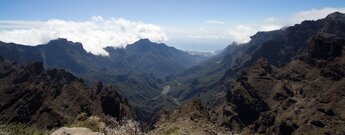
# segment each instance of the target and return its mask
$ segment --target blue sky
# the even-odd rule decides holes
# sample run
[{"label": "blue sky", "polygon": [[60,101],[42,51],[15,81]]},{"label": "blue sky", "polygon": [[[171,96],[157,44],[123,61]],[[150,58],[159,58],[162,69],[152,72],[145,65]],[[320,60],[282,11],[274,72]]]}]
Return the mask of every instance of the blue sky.
[{"label": "blue sky", "polygon": [[[100,16],[104,19],[115,18],[121,18],[135,22],[141,22],[147,24],[153,24],[161,28],[163,32],[167,34],[168,40],[163,41],[178,48],[189,50],[210,51],[221,49],[237,39],[235,38],[226,38],[227,35],[225,30],[230,31],[235,28],[241,29],[240,25],[255,27],[262,27],[268,20],[275,21],[274,23],[278,28],[281,25],[292,25],[281,23],[290,19],[295,15],[299,13],[313,10],[322,10],[326,8],[334,9],[326,11],[341,10],[345,7],[345,0],[288,0],[284,1],[272,0],[120,0],[29,0],[0,0],[0,20],[31,21],[47,21],[53,19],[57,19],[67,21],[75,21],[77,22],[88,21],[95,16]],[[221,38],[217,38],[211,39],[217,35],[222,34]],[[0,30],[4,31],[7,26],[2,26]],[[202,37],[209,34],[207,39]],[[0,26],[5,24],[0,22]],[[188,38],[189,35],[194,38]],[[242,41],[246,41],[244,37]],[[262,29],[255,28],[259,30],[264,30]],[[6,25],[9,25],[7,21]]]},{"label": "blue sky", "polygon": [[268,0],[1,0],[0,9],[0,19],[5,20],[46,20],[54,18],[56,19],[77,20],[86,20],[93,16],[112,17],[119,17],[131,20],[135,20],[165,25],[191,25],[202,22],[209,19],[217,19],[226,21],[230,21],[234,23],[248,23],[256,21],[266,17],[275,16],[285,16],[299,11],[308,10],[313,8],[336,7],[345,7],[345,0],[290,0],[286,1]]}]

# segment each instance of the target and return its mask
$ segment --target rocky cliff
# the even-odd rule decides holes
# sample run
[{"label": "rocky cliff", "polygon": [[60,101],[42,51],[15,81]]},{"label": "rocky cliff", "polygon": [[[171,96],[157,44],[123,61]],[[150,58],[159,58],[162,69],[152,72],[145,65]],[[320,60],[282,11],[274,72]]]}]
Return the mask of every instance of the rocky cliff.
[{"label": "rocky cliff", "polygon": [[17,64],[14,62],[0,58],[0,120],[6,122],[12,122],[27,123],[43,129],[50,129],[70,124],[77,120],[80,116],[97,116],[102,118],[109,117],[119,120],[127,118],[134,118],[131,109],[126,100],[122,96],[118,94],[117,89],[113,87],[106,87],[100,81],[92,86],[87,86],[82,79],[76,77],[70,73],[60,69],[44,70],[42,62],[35,62],[28,64]]},{"label": "rocky cliff", "polygon": [[234,130],[250,134],[256,133],[267,134],[345,134],[345,114],[345,81],[344,77],[345,73],[345,39],[329,34],[319,33],[310,39],[307,47],[299,58],[281,67],[272,66],[266,59],[260,59],[247,70],[242,72],[240,76],[235,83],[228,83],[228,92],[226,98],[227,102],[222,111],[223,117],[219,117],[219,123]]}]

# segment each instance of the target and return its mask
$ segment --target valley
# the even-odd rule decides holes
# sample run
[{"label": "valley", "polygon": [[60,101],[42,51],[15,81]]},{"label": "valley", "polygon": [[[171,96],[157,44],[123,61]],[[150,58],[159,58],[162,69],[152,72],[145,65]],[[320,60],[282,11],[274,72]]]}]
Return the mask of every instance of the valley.
[{"label": "valley", "polygon": [[144,38],[123,47],[116,47],[108,46],[103,48],[108,55],[97,55],[87,51],[82,43],[63,38],[54,39],[45,44],[31,46],[22,44],[4,42],[0,41],[0,134],[54,134],[59,135],[66,132],[82,132],[82,134],[146,134],[150,135],[175,134],[213,135],[220,134],[275,134],[280,135],[303,134],[345,134],[345,14],[340,12],[334,12],[319,20],[308,20],[276,30],[258,32],[250,37],[250,41],[245,43],[232,42],[224,49],[215,53],[191,51],[184,51],[162,43],[157,43]]}]

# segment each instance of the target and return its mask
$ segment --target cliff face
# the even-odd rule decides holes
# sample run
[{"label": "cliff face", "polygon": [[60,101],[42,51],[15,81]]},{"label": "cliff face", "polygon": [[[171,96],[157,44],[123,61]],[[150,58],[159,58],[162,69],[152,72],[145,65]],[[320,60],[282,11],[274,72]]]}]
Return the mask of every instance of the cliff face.
[{"label": "cliff face", "polygon": [[218,118],[219,124],[244,133],[281,134],[344,134],[345,124],[345,105],[345,48],[345,39],[327,34],[318,33],[311,38],[307,47],[299,58],[282,67],[274,67],[265,59],[260,59],[246,71],[243,72],[234,84],[228,83],[227,102],[222,111],[222,117]]},{"label": "cliff face", "polygon": [[42,62],[36,62],[24,65],[17,64],[13,62],[0,58],[0,121],[27,123],[42,128],[49,129],[62,126],[73,123],[81,114],[88,116],[94,115],[101,117],[113,117],[119,120],[126,118],[132,118],[132,114],[131,109],[126,100],[118,94],[116,88],[103,86],[103,84],[99,82],[91,87],[87,86],[81,79],[61,69],[44,70]]}]

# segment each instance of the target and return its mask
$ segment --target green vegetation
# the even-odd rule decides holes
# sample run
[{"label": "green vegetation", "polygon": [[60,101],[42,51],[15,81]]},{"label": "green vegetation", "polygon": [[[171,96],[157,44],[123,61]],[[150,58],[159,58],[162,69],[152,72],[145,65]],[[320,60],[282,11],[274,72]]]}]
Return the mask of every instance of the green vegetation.
[{"label": "green vegetation", "polygon": [[20,123],[12,123],[0,122],[0,135],[47,135],[49,134],[48,131],[46,131],[39,129],[35,127],[30,126]]}]

